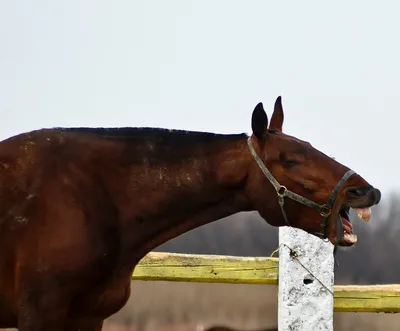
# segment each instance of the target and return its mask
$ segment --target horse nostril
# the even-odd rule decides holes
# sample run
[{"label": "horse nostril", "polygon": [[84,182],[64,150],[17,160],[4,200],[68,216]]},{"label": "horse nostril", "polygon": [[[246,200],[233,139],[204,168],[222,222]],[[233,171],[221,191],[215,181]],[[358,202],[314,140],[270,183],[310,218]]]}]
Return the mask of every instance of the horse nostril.
[{"label": "horse nostril", "polygon": [[356,192],[355,193],[360,196],[364,195],[366,190],[364,189],[358,189],[354,191]]},{"label": "horse nostril", "polygon": [[370,192],[372,190],[374,190],[372,186],[368,186],[366,187],[352,188],[348,190],[349,193],[356,196],[363,196]]},{"label": "horse nostril", "polygon": [[358,188],[354,189],[349,189],[348,191],[349,193],[357,196],[361,196],[365,195],[366,191],[366,189],[364,188]]}]

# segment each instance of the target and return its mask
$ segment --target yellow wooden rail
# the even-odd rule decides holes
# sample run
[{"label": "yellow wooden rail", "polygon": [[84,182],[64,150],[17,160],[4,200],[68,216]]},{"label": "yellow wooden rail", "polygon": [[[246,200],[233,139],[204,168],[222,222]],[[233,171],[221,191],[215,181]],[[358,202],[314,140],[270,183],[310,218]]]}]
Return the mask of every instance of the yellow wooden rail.
[{"label": "yellow wooden rail", "polygon": [[132,278],[138,280],[159,280],[183,282],[231,283],[256,284],[278,284],[278,258],[248,257],[221,256],[219,255],[199,255],[152,252],[142,259],[135,269]]},{"label": "yellow wooden rail", "polygon": [[[139,262],[131,278],[137,280],[191,282],[251,284],[265,284],[278,285],[278,258],[254,257],[243,257],[212,255],[198,255],[169,253],[151,252]],[[334,312],[378,312],[395,313],[400,312],[400,283],[391,285],[355,286],[334,286]]]},{"label": "yellow wooden rail", "polygon": [[339,312],[377,312],[396,313],[400,312],[400,284],[393,284],[389,285],[372,285],[356,286],[352,285],[346,286],[334,286],[334,311]]}]

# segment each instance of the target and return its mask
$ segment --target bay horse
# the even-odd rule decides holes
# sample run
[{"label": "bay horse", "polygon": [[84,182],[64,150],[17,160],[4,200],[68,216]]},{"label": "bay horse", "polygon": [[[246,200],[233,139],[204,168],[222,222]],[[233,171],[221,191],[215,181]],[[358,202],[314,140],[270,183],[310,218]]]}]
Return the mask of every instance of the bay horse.
[{"label": "bay horse", "polygon": [[167,241],[195,228],[239,212],[256,211],[272,226],[291,226],[302,229],[338,246],[352,246],[357,238],[348,217],[349,208],[355,208],[360,217],[366,220],[370,218],[372,206],[379,203],[382,194],[358,174],[319,151],[306,142],[282,132],[284,117],[281,98],[277,98],[270,122],[261,102],[255,106],[251,119],[252,134],[220,134],[151,128],[47,128],[20,134],[1,141],[0,149],[0,328],[17,328],[22,331],[98,331],[102,329],[104,319],[119,311],[126,303],[130,295],[131,275],[138,262],[149,252]]}]

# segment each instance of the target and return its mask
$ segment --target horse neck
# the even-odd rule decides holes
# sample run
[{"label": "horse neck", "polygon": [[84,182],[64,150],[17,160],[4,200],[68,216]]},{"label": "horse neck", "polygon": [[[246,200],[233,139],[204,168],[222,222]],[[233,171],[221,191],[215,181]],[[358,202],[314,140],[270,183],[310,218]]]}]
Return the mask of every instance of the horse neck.
[{"label": "horse neck", "polygon": [[[120,203],[119,208],[122,223],[126,228],[128,233],[135,233],[134,241],[141,240],[140,246],[145,245],[146,252],[179,235],[200,226],[241,211],[250,210],[244,194],[244,187],[250,156],[246,142],[246,135],[232,140],[216,140],[215,142],[199,143],[191,147],[173,150],[173,160],[168,160],[163,151],[159,153],[165,157],[165,161],[161,160],[153,161],[159,147],[149,145],[153,158],[147,157],[143,153],[141,164],[133,163],[127,166],[123,178],[126,190],[124,199],[125,203]],[[133,146],[131,152],[136,152],[138,147]]]}]

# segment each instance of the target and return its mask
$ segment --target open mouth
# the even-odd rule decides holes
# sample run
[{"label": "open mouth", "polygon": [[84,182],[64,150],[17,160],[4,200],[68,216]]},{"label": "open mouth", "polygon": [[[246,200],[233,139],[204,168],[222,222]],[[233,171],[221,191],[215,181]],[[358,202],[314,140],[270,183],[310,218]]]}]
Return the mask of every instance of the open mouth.
[{"label": "open mouth", "polygon": [[[342,205],[339,212],[339,217],[342,224],[343,234],[342,241],[344,242],[344,246],[351,246],[357,242],[357,235],[353,231],[353,227],[350,221],[349,213],[350,211],[350,206]],[[353,208],[358,217],[362,220],[368,222],[371,217],[371,207],[366,207],[364,208]]]},{"label": "open mouth", "polygon": [[339,210],[337,222],[336,238],[340,246],[351,246],[357,242],[357,236],[353,230],[349,215],[350,208],[352,208],[358,217],[359,218],[364,221],[369,221],[371,217],[371,207],[378,204],[381,198],[381,192],[369,185],[362,187],[356,187],[348,188],[346,192],[344,201]]}]

